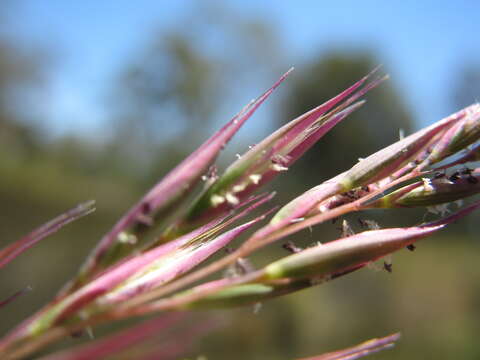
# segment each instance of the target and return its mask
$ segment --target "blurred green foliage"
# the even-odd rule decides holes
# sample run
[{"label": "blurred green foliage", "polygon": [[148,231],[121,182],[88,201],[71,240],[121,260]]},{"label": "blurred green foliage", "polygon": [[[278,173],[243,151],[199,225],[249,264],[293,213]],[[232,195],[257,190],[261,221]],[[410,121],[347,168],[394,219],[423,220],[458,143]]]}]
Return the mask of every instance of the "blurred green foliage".
[{"label": "blurred green foliage", "polygon": [[[20,48],[5,36],[0,36],[0,207],[0,247],[16,239],[50,218],[84,200],[96,198],[98,206],[96,213],[69,226],[23,255],[0,273],[2,298],[30,284],[34,290],[2,310],[1,329],[3,333],[50,299],[65,281],[73,275],[88,251],[127,208],[163,174],[204,139],[214,126],[216,114],[226,98],[239,95],[235,79],[272,79],[283,65],[274,29],[256,19],[238,19],[226,9],[211,7],[204,17],[195,17],[195,10],[185,19],[189,24],[188,30],[181,25],[154,36],[151,45],[125,66],[113,88],[110,102],[118,104],[111,113],[113,134],[108,143],[99,145],[87,138],[46,139],[26,109],[21,106],[24,94],[41,90],[48,66],[30,52]],[[313,289],[265,304],[257,315],[250,308],[219,312],[230,322],[227,328],[210,335],[196,350],[210,359],[284,359],[315,354],[352,345],[367,339],[401,330],[403,337],[396,349],[370,358],[407,359],[479,359],[480,343],[475,339],[479,331],[480,273],[476,268],[478,244],[454,234],[424,241],[414,253],[404,251],[394,257],[394,273],[364,270]],[[374,91],[363,108],[340,125],[272,187],[279,189],[281,201],[285,201],[354,164],[357,160],[397,139],[399,127],[407,133],[413,128],[411,116],[393,82]],[[372,53],[348,53],[331,52],[309,60],[285,83],[288,90],[277,113],[276,127],[328,99],[375,67],[377,63]],[[304,243],[335,238],[338,225],[326,224],[312,232],[297,236]],[[396,223],[402,225],[422,220],[423,212],[415,212],[415,221],[403,211],[395,214]],[[279,245],[267,250],[270,257],[282,255]],[[264,252],[253,260],[260,265],[267,256]],[[373,218],[383,219],[384,213],[375,211]],[[250,141],[258,141],[261,136],[249,134]],[[219,35],[215,38],[203,36],[208,31]]]}]

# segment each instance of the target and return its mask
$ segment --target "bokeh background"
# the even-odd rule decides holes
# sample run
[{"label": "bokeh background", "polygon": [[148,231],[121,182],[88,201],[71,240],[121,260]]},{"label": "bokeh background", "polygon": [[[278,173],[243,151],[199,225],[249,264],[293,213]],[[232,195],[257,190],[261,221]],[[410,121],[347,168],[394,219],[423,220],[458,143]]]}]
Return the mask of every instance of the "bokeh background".
[{"label": "bokeh background", "polygon": [[[0,246],[4,246],[50,218],[84,200],[96,199],[98,212],[71,225],[23,255],[0,272],[0,294],[2,298],[29,284],[34,290],[1,311],[0,331],[4,332],[50,299],[57,289],[73,275],[92,246],[133,202],[231,115],[273,83],[278,76],[292,66],[297,68],[275,95],[243,129],[219,161],[224,165],[278,126],[326,100],[381,63],[392,79],[368,95],[368,104],[340,125],[272,186],[280,193],[276,200],[279,204],[353,165],[359,159],[398,139],[399,128],[408,134],[480,98],[480,48],[478,44],[479,2],[388,1],[238,1],[102,1],[60,2],[44,0],[2,0],[0,10]],[[480,290],[478,213],[452,226],[448,231],[422,242],[414,253],[403,251],[393,257],[393,274],[366,269],[327,284],[265,304],[257,315],[249,308],[220,312],[227,326],[198,343],[192,355],[207,355],[209,359],[283,359],[311,355],[355,344],[369,338],[401,330],[403,338],[395,350],[377,355],[371,359],[480,359]],[[354,224],[359,216],[377,220],[382,226],[416,224],[424,218],[425,210],[369,213],[350,218]],[[331,240],[338,234],[337,225],[328,224],[294,238],[300,243]],[[260,265],[266,257],[280,256],[281,250],[274,246],[252,261]]]}]

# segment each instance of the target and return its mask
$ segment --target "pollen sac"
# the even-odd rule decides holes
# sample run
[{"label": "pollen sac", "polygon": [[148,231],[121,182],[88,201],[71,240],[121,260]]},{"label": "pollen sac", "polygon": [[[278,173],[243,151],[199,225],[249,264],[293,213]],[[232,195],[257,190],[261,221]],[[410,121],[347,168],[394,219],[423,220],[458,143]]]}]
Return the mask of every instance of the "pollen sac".
[{"label": "pollen sac", "polygon": [[230,205],[238,205],[240,201],[236,196],[230,193],[227,193],[225,196],[225,198]]},{"label": "pollen sac", "polygon": [[118,242],[122,243],[127,244],[133,245],[137,243],[137,238],[135,235],[127,233],[128,232],[121,232],[118,236]]},{"label": "pollen sac", "polygon": [[234,185],[232,189],[232,190],[234,193],[238,193],[244,191],[248,185],[249,184],[243,183],[235,185]]},{"label": "pollen sac", "polygon": [[288,167],[282,166],[284,165],[276,164],[275,163],[271,165],[271,169],[277,172],[286,171],[288,170]]},{"label": "pollen sac", "polygon": [[212,205],[215,207],[225,202],[226,201],[225,197],[215,194],[213,195],[212,195],[210,200]]},{"label": "pollen sac", "polygon": [[259,184],[260,181],[262,177],[260,174],[253,174],[249,176],[249,178],[252,182],[252,183],[256,185]]},{"label": "pollen sac", "polygon": [[279,172],[288,170],[288,165],[291,161],[291,157],[287,155],[287,156],[276,154],[271,159],[271,163],[270,168],[274,171]]},{"label": "pollen sac", "polygon": [[355,234],[353,230],[347,221],[347,220],[344,219],[342,222],[341,231],[341,237],[347,237]]}]

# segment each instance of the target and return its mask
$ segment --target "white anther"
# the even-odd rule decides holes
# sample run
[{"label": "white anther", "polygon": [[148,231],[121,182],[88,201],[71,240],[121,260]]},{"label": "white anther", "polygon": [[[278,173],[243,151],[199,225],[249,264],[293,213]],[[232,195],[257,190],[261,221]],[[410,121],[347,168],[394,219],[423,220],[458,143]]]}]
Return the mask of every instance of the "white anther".
[{"label": "white anther", "polygon": [[279,172],[283,171],[287,171],[288,169],[289,168],[279,164],[272,164],[271,167],[272,170]]},{"label": "white anther", "polygon": [[253,174],[249,176],[249,178],[252,182],[252,183],[256,185],[259,184],[260,181],[262,177],[260,174]]},{"label": "white anther", "polygon": [[210,200],[212,205],[215,207],[225,202],[225,197],[215,194],[211,196]]},{"label": "white anther", "polygon": [[229,204],[234,205],[238,205],[239,203],[239,199],[234,195],[230,193],[227,193],[225,196],[226,199]]},{"label": "white anther", "polygon": [[241,192],[241,191],[245,190],[245,189],[247,186],[247,184],[241,183],[243,184],[238,184],[234,186],[233,185],[232,191],[235,193]]}]

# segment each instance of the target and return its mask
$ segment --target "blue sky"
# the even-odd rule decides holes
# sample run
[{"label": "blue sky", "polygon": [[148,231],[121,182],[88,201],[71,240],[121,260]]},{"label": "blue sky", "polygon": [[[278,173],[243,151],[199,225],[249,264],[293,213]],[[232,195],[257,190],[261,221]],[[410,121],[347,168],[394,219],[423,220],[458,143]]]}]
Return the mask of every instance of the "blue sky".
[{"label": "blue sky", "polygon": [[[262,18],[274,24],[283,40],[286,62],[298,68],[308,57],[329,49],[369,48],[375,51],[385,71],[391,75],[421,125],[428,124],[453,111],[450,97],[456,72],[464,63],[480,64],[480,48],[478,44],[478,17],[480,13],[480,2],[476,1],[344,1],[262,1],[244,0],[236,2],[228,2],[236,11]],[[119,0],[64,2],[50,0],[25,0],[14,7],[7,29],[22,42],[42,44],[53,50],[56,58],[52,71],[52,79],[44,106],[48,126],[54,133],[83,132],[101,128],[106,115],[104,100],[112,79],[122,66],[145,44],[150,34],[159,29],[164,29],[179,20],[192,3],[187,1]],[[245,93],[245,101],[257,94]],[[472,102],[480,98],[480,94],[472,94]],[[231,115],[238,109],[231,109]]]}]

